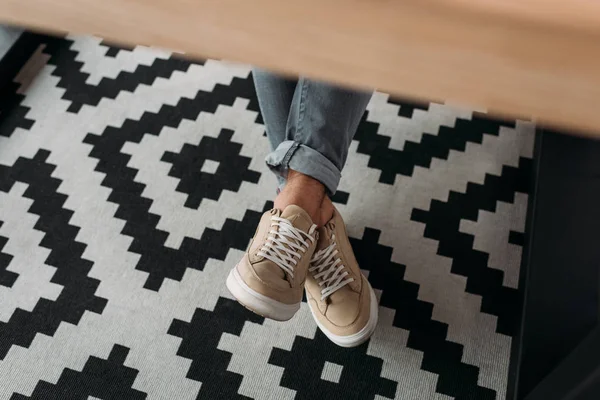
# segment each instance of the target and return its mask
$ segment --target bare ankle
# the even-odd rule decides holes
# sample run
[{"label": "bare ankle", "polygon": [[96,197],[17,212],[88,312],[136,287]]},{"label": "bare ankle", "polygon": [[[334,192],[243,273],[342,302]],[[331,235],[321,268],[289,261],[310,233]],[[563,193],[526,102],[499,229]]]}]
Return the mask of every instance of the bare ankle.
[{"label": "bare ankle", "polygon": [[319,222],[317,223],[319,227],[320,227],[326,224],[326,223],[330,221],[334,214],[334,206],[329,196],[325,195],[322,202],[321,206],[320,217]]},{"label": "bare ankle", "polygon": [[282,210],[291,204],[296,205],[304,209],[309,215],[314,223],[318,225],[321,221],[321,207],[325,194],[325,188],[320,182],[306,175],[290,170],[285,188],[279,193],[274,202],[275,208]]}]

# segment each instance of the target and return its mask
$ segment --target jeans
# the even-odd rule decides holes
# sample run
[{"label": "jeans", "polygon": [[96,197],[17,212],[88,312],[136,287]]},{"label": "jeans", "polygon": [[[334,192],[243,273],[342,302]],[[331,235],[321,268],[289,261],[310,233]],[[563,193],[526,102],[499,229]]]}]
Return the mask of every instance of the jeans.
[{"label": "jeans", "polygon": [[254,69],[253,74],[258,99],[272,151],[266,158],[267,165],[277,175],[280,191],[285,186],[287,174],[290,169],[311,177],[321,182],[330,196],[336,192],[341,176],[341,171],[346,161],[350,144],[373,92],[363,92],[337,87],[332,85],[303,78],[289,79],[261,70]]}]

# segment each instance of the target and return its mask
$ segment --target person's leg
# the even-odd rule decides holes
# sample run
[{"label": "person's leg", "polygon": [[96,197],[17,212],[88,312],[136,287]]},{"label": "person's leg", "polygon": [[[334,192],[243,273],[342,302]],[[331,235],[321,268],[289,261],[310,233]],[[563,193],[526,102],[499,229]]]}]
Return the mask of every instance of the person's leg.
[{"label": "person's leg", "polygon": [[[253,69],[253,75],[256,91],[272,152],[266,160],[278,177],[280,194],[275,201],[276,208],[283,209],[290,204],[297,204],[308,212],[319,226],[328,221],[333,213],[333,205],[326,193],[333,194],[339,181],[340,173],[347,156],[348,148],[372,93],[350,90],[306,79],[294,80],[260,69]],[[301,150],[301,153],[308,153],[307,158],[300,154],[291,159],[284,160],[288,150],[291,157],[295,151],[292,147],[297,148],[295,144],[307,146],[309,151]],[[310,167],[314,158],[321,159],[326,168]],[[323,157],[319,157],[309,149],[319,152]]]},{"label": "person's leg", "polygon": [[359,92],[305,79],[300,79],[295,91],[286,131],[286,138],[266,159],[271,169],[288,182],[275,200],[275,208],[283,210],[293,204],[303,208],[319,226],[317,246],[310,256],[310,265],[304,286],[311,313],[321,331],[336,344],[346,347],[357,346],[369,339],[376,327],[378,319],[378,301],[371,286],[362,273],[352,250],[343,219],[331,202],[330,197],[337,189],[350,144],[372,93]]},{"label": "person's leg", "polygon": [[285,184],[275,201],[276,208],[282,209],[292,203],[304,208],[314,220],[320,226],[329,220],[333,214],[333,206],[327,196],[333,195],[337,189],[350,144],[373,92],[357,91],[307,79],[301,77],[295,89],[285,132],[285,140],[279,142],[275,150],[267,156],[267,164],[278,176],[281,182]]},{"label": "person's leg", "polygon": [[[286,138],[286,133],[288,118],[298,80],[284,77],[261,69],[253,68],[252,73],[261,112],[270,146],[272,151],[276,149]],[[278,193],[285,184],[285,179],[278,175]]]},{"label": "person's leg", "polygon": [[[267,164],[278,176],[281,190],[275,201],[275,208],[264,213],[259,223],[256,233],[243,257],[227,278],[227,287],[241,304],[263,316],[279,320],[288,320],[300,308],[305,282],[313,278],[307,276],[316,249],[325,245],[328,251],[327,262],[339,252],[333,248],[337,245],[324,226],[326,222],[330,230],[340,220],[328,196],[336,191],[350,143],[372,94],[343,89],[301,78],[297,83],[260,71],[254,73],[259,101],[272,151],[267,157]],[[348,276],[349,271],[336,271],[335,279]],[[345,302],[351,311],[357,309],[354,301]],[[347,268],[339,261],[335,261],[334,268]],[[364,285],[354,288],[362,294]],[[318,240],[320,233],[326,240]],[[343,284],[347,284],[351,281],[347,277]],[[329,287],[330,281],[321,283]],[[336,290],[342,287],[337,281]],[[361,294],[360,299],[370,298]],[[345,235],[345,231],[340,231],[339,235]]]}]

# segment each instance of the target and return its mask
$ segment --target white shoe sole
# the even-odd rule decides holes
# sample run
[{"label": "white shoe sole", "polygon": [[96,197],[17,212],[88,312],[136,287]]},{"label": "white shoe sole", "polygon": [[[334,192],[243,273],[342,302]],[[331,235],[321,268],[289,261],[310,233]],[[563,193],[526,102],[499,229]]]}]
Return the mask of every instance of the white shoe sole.
[{"label": "white shoe sole", "polygon": [[369,283],[370,297],[370,314],[369,319],[365,327],[364,327],[358,332],[352,335],[346,336],[335,335],[322,325],[315,315],[315,314],[309,302],[309,306],[312,315],[319,328],[331,341],[339,346],[349,348],[359,346],[368,340],[374,332],[378,321],[378,301],[372,288]]},{"label": "white shoe sole", "polygon": [[230,272],[226,281],[226,285],[228,289],[237,300],[238,302],[251,311],[264,317],[279,321],[286,321],[292,318],[300,308],[301,303],[293,304],[286,304],[272,299],[255,291],[246,284],[242,279],[238,271],[236,266]]}]

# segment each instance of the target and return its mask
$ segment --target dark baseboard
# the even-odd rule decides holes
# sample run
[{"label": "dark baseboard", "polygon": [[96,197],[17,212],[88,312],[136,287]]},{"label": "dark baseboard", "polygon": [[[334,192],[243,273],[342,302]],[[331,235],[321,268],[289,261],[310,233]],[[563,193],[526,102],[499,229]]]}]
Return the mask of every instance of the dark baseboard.
[{"label": "dark baseboard", "polygon": [[598,400],[600,397],[600,328],[595,328],[549,375],[528,394],[525,400],[540,400],[557,399],[580,400]]},{"label": "dark baseboard", "polygon": [[[588,385],[598,370],[579,368],[577,377],[563,375],[575,365],[585,365],[586,359],[572,360],[587,352],[575,351],[598,326],[600,318],[600,141],[569,136],[549,131],[539,131],[536,138],[534,176],[535,187],[530,198],[527,221],[527,238],[523,256],[520,283],[523,305],[519,332],[513,339],[507,398],[511,400],[538,399],[541,393],[554,393],[548,400],[572,398],[575,388],[565,389],[568,382]],[[587,342],[588,355],[596,345]],[[558,389],[563,385],[563,393]],[[542,391],[534,391],[538,386]]]}]

